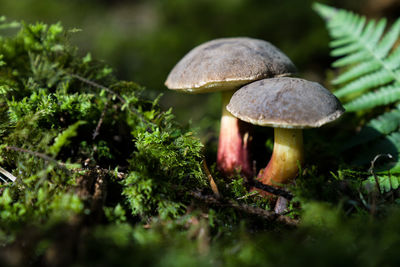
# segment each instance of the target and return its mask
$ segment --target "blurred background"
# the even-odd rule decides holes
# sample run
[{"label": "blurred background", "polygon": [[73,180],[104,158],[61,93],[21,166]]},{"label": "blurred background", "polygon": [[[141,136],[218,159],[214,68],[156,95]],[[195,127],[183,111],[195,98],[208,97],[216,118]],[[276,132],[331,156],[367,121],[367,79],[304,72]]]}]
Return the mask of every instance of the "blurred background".
[{"label": "blurred background", "polygon": [[[48,23],[61,22],[66,29],[82,29],[71,36],[71,42],[79,46],[82,55],[90,52],[93,58],[105,61],[114,69],[118,78],[137,82],[147,88],[146,95],[153,98],[162,92],[161,105],[167,109],[172,107],[178,120],[185,126],[190,120],[205,143],[215,143],[218,133],[220,110],[220,94],[188,95],[171,92],[165,88],[164,82],[170,70],[190,49],[208,40],[223,37],[246,36],[266,40],[277,46],[292,59],[299,71],[298,76],[319,82],[329,87],[326,82],[332,60],[329,55],[329,38],[324,23],[311,8],[313,0],[145,0],[0,0],[0,15],[4,15],[10,20],[23,20],[30,23],[41,21]],[[322,2],[336,7],[348,9],[371,18],[386,16],[391,23],[400,13],[400,0],[332,0]]]}]

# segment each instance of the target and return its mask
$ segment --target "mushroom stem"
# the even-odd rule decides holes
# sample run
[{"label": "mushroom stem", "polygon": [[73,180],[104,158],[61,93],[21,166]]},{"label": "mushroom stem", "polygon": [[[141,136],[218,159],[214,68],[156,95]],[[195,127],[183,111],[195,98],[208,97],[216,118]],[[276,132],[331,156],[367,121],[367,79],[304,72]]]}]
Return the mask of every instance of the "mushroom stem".
[{"label": "mushroom stem", "polygon": [[300,129],[274,128],[274,144],[273,153],[267,167],[259,173],[258,178],[262,183],[269,185],[286,184],[293,180],[297,175],[299,170],[298,166],[303,163],[303,143],[302,130]]},{"label": "mushroom stem", "polygon": [[222,91],[222,114],[220,126],[220,130],[217,159],[217,167],[225,176],[230,176],[238,170],[247,178],[251,178],[253,174],[253,170],[250,155],[250,147],[251,138],[249,130],[251,129],[251,125],[238,119],[225,109],[229,101],[235,90]]}]

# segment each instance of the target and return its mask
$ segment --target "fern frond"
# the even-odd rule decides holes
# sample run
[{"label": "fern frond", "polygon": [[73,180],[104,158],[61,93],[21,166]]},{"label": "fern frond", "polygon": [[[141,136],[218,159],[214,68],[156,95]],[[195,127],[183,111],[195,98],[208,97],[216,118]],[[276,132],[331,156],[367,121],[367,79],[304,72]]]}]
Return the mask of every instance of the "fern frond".
[{"label": "fern frond", "polygon": [[[380,175],[376,178],[378,178],[378,182],[380,186],[381,192],[382,193],[389,192],[389,191],[398,189],[400,185],[400,177],[396,176]],[[376,183],[375,178],[372,176],[363,182],[363,186],[369,191],[371,189],[376,187]]]},{"label": "fern frond", "polygon": [[342,148],[342,151],[356,146],[362,144],[375,140],[385,135],[387,135],[400,129],[400,104],[396,108],[370,121],[362,128],[360,132],[346,143]]},{"label": "fern frond", "polygon": [[393,81],[394,79],[393,75],[385,70],[381,70],[375,72],[371,74],[366,75],[356,80],[355,80],[334,93],[337,97],[341,97],[355,93],[360,93],[372,88],[373,88],[387,84]]},{"label": "fern frond", "polygon": [[385,64],[386,64],[388,68],[393,69],[395,69],[399,67],[400,65],[400,61],[399,63],[400,57],[400,47],[397,47],[391,55],[385,60]]},{"label": "fern frond", "polygon": [[[400,18],[395,22],[385,34],[386,23],[386,19],[374,20],[367,21],[365,17],[358,15],[346,10],[338,9],[322,4],[315,4],[314,8],[326,21],[329,32],[333,40],[330,44],[332,48],[331,56],[341,57],[332,63],[332,67],[348,67],[345,71],[332,82],[336,85],[345,84],[340,89],[335,92],[335,95],[340,98],[346,97],[351,102],[346,105],[348,111],[354,111],[372,108],[376,106],[389,104],[399,100],[400,87],[395,84],[400,84],[400,48],[394,49],[395,44],[400,35]],[[378,89],[373,93],[367,92],[373,89]]]},{"label": "fern frond", "polygon": [[[397,19],[385,34],[386,19],[374,20],[368,20],[364,17],[345,10],[338,9],[321,4],[315,4],[314,9],[325,19],[329,33],[333,39],[330,44],[332,50],[331,55],[339,58],[333,62],[332,66],[338,68],[346,67],[339,76],[331,82],[340,88],[334,92],[336,96],[347,102],[344,106],[346,110],[352,112],[362,110],[369,110],[375,107],[389,105],[400,101],[400,46],[396,48],[396,43],[399,39],[400,33],[400,19]],[[390,154],[395,158],[383,168],[400,174],[400,104],[395,109],[380,116],[368,122],[358,135],[353,138],[343,146],[343,150],[366,143],[362,152],[353,159],[353,164],[368,164],[378,154]],[[382,176],[383,182],[391,180],[387,177]],[[398,187],[400,182],[396,180],[394,189]],[[384,190],[390,188],[386,186]]]},{"label": "fern frond", "polygon": [[345,67],[345,66],[357,63],[359,63],[366,60],[373,60],[373,57],[366,51],[359,51],[361,52],[354,53],[339,59],[334,62],[333,62],[332,66],[337,68],[340,67]]},{"label": "fern frond", "polygon": [[342,46],[348,44],[352,42],[352,38],[340,38],[342,39],[337,39],[330,42],[329,45],[332,48],[334,48]]},{"label": "fern frond", "polygon": [[332,83],[335,85],[347,82],[363,75],[374,71],[379,69],[380,65],[373,61],[366,61],[368,62],[363,62],[358,65],[339,75],[336,79],[332,80]]},{"label": "fern frond", "polygon": [[356,111],[365,109],[369,109],[374,107],[394,103],[400,100],[400,85],[393,86],[389,85],[378,90],[374,92],[367,93],[356,99],[345,104],[344,106],[347,111]]},{"label": "fern frond", "polygon": [[397,108],[389,112],[385,113],[377,118],[370,121],[367,125],[367,126],[372,128],[376,130],[382,134],[389,134],[399,129],[400,125],[400,106],[397,106]]},{"label": "fern frond", "polygon": [[[351,68],[337,77],[337,78],[331,82],[336,85],[337,84],[344,83],[379,69],[382,66],[375,61],[367,61],[359,64]],[[382,59],[386,57],[398,38],[400,34],[400,17],[393,25],[386,35],[382,39],[376,48],[376,53],[378,58]],[[388,60],[387,64],[392,68],[396,68],[392,62],[399,62],[398,58],[400,51],[398,48],[387,60]],[[341,40],[336,40],[331,42],[331,47],[342,46],[347,43],[351,43],[352,38],[347,38],[345,42],[337,42]],[[341,55],[340,51],[333,50],[331,54],[334,56],[339,56]],[[352,46],[359,48],[359,44],[352,44]]]},{"label": "fern frond", "polygon": [[378,45],[376,49],[377,54],[379,58],[383,58],[387,56],[389,52],[393,47],[396,42],[397,41],[400,34],[400,18],[396,20],[396,21],[392,26],[391,28],[382,39],[381,41]]}]

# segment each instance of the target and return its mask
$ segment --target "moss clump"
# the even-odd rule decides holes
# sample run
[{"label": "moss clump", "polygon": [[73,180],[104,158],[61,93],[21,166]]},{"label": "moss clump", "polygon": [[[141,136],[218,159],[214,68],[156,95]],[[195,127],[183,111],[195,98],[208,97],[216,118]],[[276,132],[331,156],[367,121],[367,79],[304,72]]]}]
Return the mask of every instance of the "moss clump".
[{"label": "moss clump", "polygon": [[[205,188],[206,180],[201,168],[201,155],[202,145],[192,132],[179,126],[170,111],[162,111],[156,102],[148,100],[141,96],[144,88],[134,83],[117,80],[108,66],[91,58],[90,54],[83,57],[78,56],[77,49],[68,43],[69,33],[59,24],[49,26],[41,23],[30,25],[22,23],[14,36],[0,38],[0,53],[1,57],[0,78],[1,95],[0,104],[1,166],[17,178],[16,183],[2,184],[0,202],[1,218],[0,225],[4,240],[9,240],[26,224],[54,223],[71,219],[73,215],[88,215],[96,211],[91,205],[96,194],[101,195],[101,204],[98,208],[103,215],[103,205],[125,210],[130,217],[135,216],[147,217],[160,215],[164,218],[172,218],[183,214],[189,201],[187,195],[188,188]],[[115,174],[119,169],[124,171],[124,179],[119,179]],[[100,189],[99,178],[110,184]]]}]

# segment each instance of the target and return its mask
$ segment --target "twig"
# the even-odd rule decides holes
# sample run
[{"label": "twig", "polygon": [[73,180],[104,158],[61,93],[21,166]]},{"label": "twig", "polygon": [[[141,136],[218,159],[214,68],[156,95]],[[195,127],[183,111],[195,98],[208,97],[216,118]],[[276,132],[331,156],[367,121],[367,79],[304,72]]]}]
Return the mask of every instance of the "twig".
[{"label": "twig", "polygon": [[[243,212],[261,217],[269,221],[275,221],[287,224],[293,226],[298,224],[298,220],[292,219],[286,216],[277,214],[277,213],[259,208],[243,204],[239,204],[231,200],[220,200],[217,196],[203,195],[199,192],[193,192],[188,192],[191,196],[208,204],[211,204],[219,206],[228,206]],[[7,146],[6,149],[30,154],[32,155],[54,163],[58,166],[67,169],[64,163],[59,162],[55,159],[50,157],[45,154],[24,149],[19,147]],[[112,171],[104,168],[96,167],[97,170],[108,174],[114,175],[116,174],[118,179],[123,179],[128,175],[125,173]],[[90,170],[90,169],[77,168],[71,171],[75,172]]]},{"label": "twig", "polygon": [[87,84],[97,88],[102,89],[113,95],[115,95],[124,105],[126,102],[126,100],[124,99],[118,94],[114,91],[109,88],[97,83],[83,77],[76,74],[68,73],[68,74],[74,78],[75,78]]},{"label": "twig", "polygon": [[112,170],[107,169],[97,166],[93,168],[78,168],[72,169],[73,172],[90,171],[97,170],[98,172],[102,172],[109,175],[114,176],[115,176],[119,179],[121,179],[121,180],[126,178],[127,174],[122,172],[116,172]]},{"label": "twig", "polygon": [[258,191],[253,191],[243,196],[235,198],[237,199],[235,200],[240,200],[248,198],[250,196],[251,196],[255,195],[259,193]]},{"label": "twig", "polygon": [[59,167],[68,171],[70,170],[66,167],[66,164],[58,161],[56,159],[49,156],[43,153],[38,152],[25,149],[17,147],[11,146],[5,146],[6,150],[11,150],[13,151],[26,153],[40,158],[46,161],[54,163]]},{"label": "twig", "polygon": [[231,207],[242,212],[260,217],[268,221],[275,221],[283,223],[288,225],[293,226],[297,225],[299,221],[288,217],[283,215],[280,215],[272,211],[264,210],[264,209],[244,204],[239,204],[231,200],[221,200],[217,199],[213,196],[209,195],[203,195],[199,192],[190,192],[190,195],[199,200],[208,204],[219,206],[227,207]]},{"label": "twig", "polygon": [[207,166],[205,159],[203,159],[203,168],[209,181],[211,188],[214,194],[217,198],[220,198],[220,194],[217,186]]},{"label": "twig", "polygon": [[92,140],[93,140],[99,135],[99,131],[102,124],[103,120],[104,119],[108,104],[108,102],[106,102],[106,103],[103,110],[98,122],[98,123],[94,132],[92,136]]},{"label": "twig", "polygon": [[[231,200],[220,200],[216,198],[216,196],[203,195],[199,192],[188,192],[191,196],[206,203],[221,206],[228,206],[236,209],[243,212],[261,217],[269,221],[276,221],[284,223],[290,225],[295,225],[299,222],[286,216],[280,215],[274,212],[265,210],[260,208],[247,205],[243,204],[239,204]],[[48,156],[45,154],[17,147],[11,146],[6,146],[6,149],[30,154],[34,156],[38,157],[56,164],[58,166],[66,169],[65,164],[60,162],[53,158]],[[98,170],[113,175],[117,174],[117,178],[124,179],[128,174],[120,172],[115,173],[115,172],[110,170],[97,167]],[[82,171],[86,169],[73,169],[74,172]],[[216,189],[218,194],[218,190],[216,187],[212,190]],[[289,193],[284,191],[287,195]]]},{"label": "twig", "polygon": [[[287,216],[278,214],[272,211],[264,210],[264,209],[244,204],[239,204],[234,201],[225,199],[218,198],[213,195],[202,195],[199,191],[191,191],[187,193],[196,199],[208,204],[219,206],[224,206],[231,207],[242,212],[260,217],[269,221],[275,221],[287,224],[292,226],[297,225],[299,221],[291,218]],[[117,178],[124,179],[128,174],[121,172],[117,172]],[[99,168],[102,171],[111,175],[115,175],[115,172],[111,170]],[[73,170],[76,171],[77,169]]]},{"label": "twig", "polygon": [[378,189],[378,193],[381,194],[381,190],[378,178],[375,173],[374,169],[375,165],[375,162],[381,157],[389,157],[387,158],[391,159],[394,157],[390,154],[379,154],[374,157],[375,158],[371,161],[371,165],[368,171],[372,174],[375,180],[377,189]]},{"label": "twig", "polygon": [[[260,208],[247,205],[243,204],[239,204],[231,200],[226,200],[219,198],[220,196],[203,195],[199,192],[190,191],[189,193],[191,196],[208,204],[211,204],[219,206],[228,206],[234,208],[238,210],[252,215],[256,215],[270,221],[276,221],[284,223],[290,225],[296,225],[298,222],[298,220],[292,219],[286,216],[278,214],[272,211],[268,211]],[[272,187],[274,192],[270,193],[282,194],[287,200],[288,198],[292,199],[293,197],[290,193],[285,191],[281,189],[277,189]],[[117,172],[117,178],[124,179],[128,174],[121,172]],[[103,171],[114,175],[115,173],[114,171],[105,169],[100,169]]]},{"label": "twig", "polygon": [[264,184],[258,181],[254,181],[253,184],[253,186],[257,188],[265,191],[272,194],[284,197],[285,198],[290,201],[291,200],[293,199],[293,195],[289,192],[282,189],[267,185]]}]

